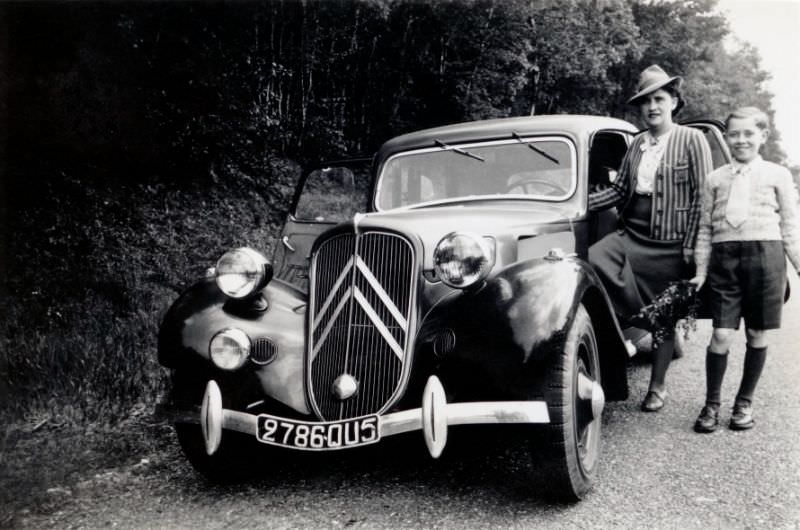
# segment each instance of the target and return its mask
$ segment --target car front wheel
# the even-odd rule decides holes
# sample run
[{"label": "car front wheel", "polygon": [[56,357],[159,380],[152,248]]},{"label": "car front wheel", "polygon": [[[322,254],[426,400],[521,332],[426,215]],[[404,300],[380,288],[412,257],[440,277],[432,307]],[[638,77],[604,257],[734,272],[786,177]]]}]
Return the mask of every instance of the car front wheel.
[{"label": "car front wheel", "polygon": [[174,426],[182,451],[193,467],[209,481],[219,484],[228,484],[242,482],[257,476],[256,453],[249,448],[249,441],[244,439],[240,433],[226,432],[223,442],[213,456],[206,453],[204,439],[199,425],[192,424],[176,423]]},{"label": "car front wheel", "polygon": [[[203,433],[199,424],[177,422],[173,424],[182,451],[193,467],[208,480],[215,483],[226,484],[245,481],[257,475],[260,452],[253,437],[234,431],[225,431],[220,445],[213,455],[207,455]],[[207,381],[205,375],[187,370],[177,370],[173,375],[173,383],[172,394],[174,399],[180,402],[201,404]]]},{"label": "car front wheel", "polygon": [[590,316],[581,303],[570,328],[562,351],[556,353],[547,361],[543,392],[548,405],[551,422],[533,436],[532,447],[535,469],[535,477],[540,484],[543,493],[560,500],[575,501],[582,499],[591,489],[595,478],[600,451],[601,415],[604,404],[604,397],[600,382],[599,360],[596,339]]}]

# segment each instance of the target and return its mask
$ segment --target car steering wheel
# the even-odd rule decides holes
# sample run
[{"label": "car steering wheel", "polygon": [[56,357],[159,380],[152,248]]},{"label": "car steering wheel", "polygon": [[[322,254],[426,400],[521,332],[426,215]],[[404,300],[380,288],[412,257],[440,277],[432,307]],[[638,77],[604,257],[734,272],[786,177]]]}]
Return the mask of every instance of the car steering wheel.
[{"label": "car steering wheel", "polygon": [[[514,182],[506,187],[506,193],[509,194],[515,190],[519,190],[515,193],[521,193],[531,195],[537,195],[541,194],[548,195],[564,195],[568,190],[559,184],[548,180],[537,178],[526,178]],[[541,187],[548,189],[542,193]]]}]

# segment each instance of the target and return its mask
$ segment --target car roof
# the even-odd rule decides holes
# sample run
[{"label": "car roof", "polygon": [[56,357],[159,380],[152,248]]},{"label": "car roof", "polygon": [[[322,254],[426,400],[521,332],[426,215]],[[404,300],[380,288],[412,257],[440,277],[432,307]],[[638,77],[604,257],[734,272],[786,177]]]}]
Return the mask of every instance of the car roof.
[{"label": "car roof", "polygon": [[602,116],[578,115],[561,114],[492,119],[461,123],[420,130],[392,138],[383,144],[376,155],[379,163],[395,153],[409,150],[435,146],[437,141],[447,144],[475,141],[512,138],[514,133],[524,136],[532,134],[568,134],[576,138],[581,138],[599,129],[621,130],[635,133],[639,130],[630,123],[620,119]]}]

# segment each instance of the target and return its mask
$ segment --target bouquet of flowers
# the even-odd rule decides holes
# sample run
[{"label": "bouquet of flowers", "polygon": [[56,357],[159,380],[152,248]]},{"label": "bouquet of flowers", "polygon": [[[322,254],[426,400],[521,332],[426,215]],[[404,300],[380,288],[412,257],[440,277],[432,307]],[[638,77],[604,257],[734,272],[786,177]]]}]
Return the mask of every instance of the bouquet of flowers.
[{"label": "bouquet of flowers", "polygon": [[679,321],[686,337],[690,330],[696,329],[696,316],[700,303],[695,285],[686,280],[671,282],[669,287],[654,297],[650,304],[643,307],[637,314],[630,318],[630,322],[635,326],[651,332],[653,348],[658,347],[671,332]]}]

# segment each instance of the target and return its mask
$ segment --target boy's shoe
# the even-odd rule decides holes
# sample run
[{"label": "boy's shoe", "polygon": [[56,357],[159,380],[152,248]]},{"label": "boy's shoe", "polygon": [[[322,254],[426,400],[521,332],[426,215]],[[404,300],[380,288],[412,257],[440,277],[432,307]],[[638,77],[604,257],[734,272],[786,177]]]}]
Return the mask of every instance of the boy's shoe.
[{"label": "boy's shoe", "polygon": [[718,408],[706,405],[702,409],[694,425],[694,431],[700,433],[710,433],[715,432],[719,424],[719,412]]},{"label": "boy's shoe", "polygon": [[729,428],[733,430],[744,430],[751,429],[754,425],[754,421],[752,417],[752,407],[750,404],[738,403],[734,405],[732,415],[730,421]]},{"label": "boy's shoe", "polygon": [[656,412],[663,408],[666,395],[666,391],[658,392],[650,389],[647,393],[641,405],[641,410],[647,412]]}]

